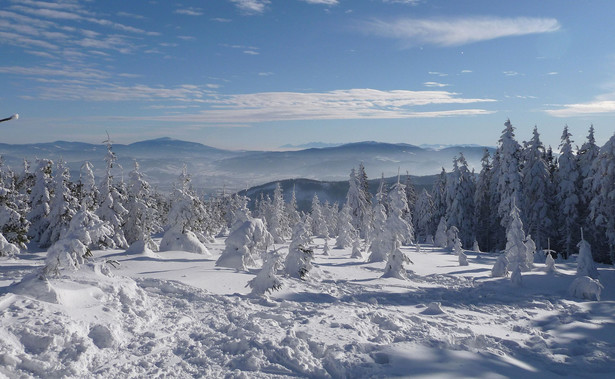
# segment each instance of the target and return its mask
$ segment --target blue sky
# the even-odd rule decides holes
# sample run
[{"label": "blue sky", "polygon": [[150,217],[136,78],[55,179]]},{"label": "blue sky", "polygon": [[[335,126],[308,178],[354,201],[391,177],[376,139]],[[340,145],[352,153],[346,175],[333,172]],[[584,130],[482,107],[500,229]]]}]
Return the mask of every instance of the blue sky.
[{"label": "blue sky", "polygon": [[299,144],[312,141],[349,142],[369,140],[418,144],[496,144],[505,120],[510,117],[520,141],[531,138],[531,129],[537,124],[544,142],[557,147],[563,126],[567,124],[580,146],[593,122],[598,143],[603,144],[615,131],[615,3],[608,1],[277,0],[143,1],[67,1],[51,2],[0,0],[0,117],[20,113],[20,120],[0,124],[1,142],[14,143],[45,142],[59,140],[101,142],[108,131],[114,141],[124,143],[166,136],[231,149],[272,149],[284,144]]}]

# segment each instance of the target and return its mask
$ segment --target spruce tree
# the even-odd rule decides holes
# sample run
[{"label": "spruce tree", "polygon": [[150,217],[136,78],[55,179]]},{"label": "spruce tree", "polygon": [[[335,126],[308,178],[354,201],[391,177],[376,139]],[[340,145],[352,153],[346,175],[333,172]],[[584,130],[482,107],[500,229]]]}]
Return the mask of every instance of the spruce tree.
[{"label": "spruce tree", "polygon": [[49,184],[51,179],[52,161],[47,159],[38,159],[38,167],[35,173],[35,179],[34,186],[31,190],[30,197],[30,211],[27,215],[27,219],[30,223],[28,234],[32,241],[38,242],[49,225],[48,218],[50,197]]},{"label": "spruce tree", "polygon": [[476,182],[474,197],[474,223],[476,240],[481,247],[486,251],[491,251],[493,248],[491,232],[493,228],[492,222],[493,218],[492,215],[490,186],[492,179],[492,169],[489,151],[485,148],[481,162],[482,166]]},{"label": "spruce tree", "polygon": [[595,249],[600,253],[595,253],[596,260],[600,262],[611,263],[615,263],[615,183],[615,134],[600,149],[598,158],[594,163],[594,174],[592,180],[592,193],[593,197],[590,203],[590,211],[589,218],[593,223],[596,230],[596,239],[594,242]]},{"label": "spruce tree", "polygon": [[49,204],[49,212],[47,217],[49,222],[47,228],[41,235],[38,241],[40,247],[49,247],[57,241],[61,239],[67,231],[71,220],[78,210],[78,202],[69,188],[70,178],[69,169],[61,159],[56,164],[55,174],[52,180],[53,194]]},{"label": "spruce tree", "polygon": [[564,129],[561,139],[559,162],[559,166],[555,174],[555,182],[557,187],[556,200],[558,204],[558,239],[564,256],[567,257],[573,253],[573,249],[580,237],[580,228],[578,208],[579,204],[578,188],[579,178],[579,172],[576,158],[572,149],[571,135],[568,131],[567,125]]}]

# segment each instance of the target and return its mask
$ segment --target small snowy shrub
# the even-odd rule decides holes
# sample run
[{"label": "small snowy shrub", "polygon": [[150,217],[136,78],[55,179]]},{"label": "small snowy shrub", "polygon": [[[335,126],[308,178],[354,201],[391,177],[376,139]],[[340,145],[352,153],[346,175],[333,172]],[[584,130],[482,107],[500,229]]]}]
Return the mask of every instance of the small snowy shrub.
[{"label": "small snowy shrub", "polygon": [[403,263],[413,263],[398,247],[388,255],[388,258],[382,278],[391,277],[404,280],[408,279],[406,270]]},{"label": "small snowy shrub", "polygon": [[555,262],[551,254],[546,254],[545,264],[546,266],[546,270],[548,273],[552,273],[556,271]]},{"label": "small snowy shrub", "polygon": [[281,257],[277,251],[273,251],[265,256],[262,268],[256,276],[246,284],[252,289],[251,295],[258,296],[262,296],[281,288],[281,282],[276,275],[277,270],[280,269],[281,263]]},{"label": "small snowy shrub", "polygon": [[357,234],[354,239],[353,241],[351,258],[362,259],[363,259],[363,257],[361,249],[361,243],[359,238]]},{"label": "small snowy shrub", "polygon": [[581,276],[574,280],[569,288],[569,292],[571,296],[578,298],[591,300],[595,300],[599,301],[601,292],[604,287],[597,279],[593,279],[588,276]]},{"label": "small snowy shrub", "polygon": [[435,245],[446,249],[448,240],[447,235],[446,222],[444,218],[445,217],[441,218],[436,231],[434,242]]},{"label": "small snowy shrub", "polygon": [[577,260],[577,276],[587,276],[596,279],[599,275],[592,257],[591,247],[589,243],[585,240],[581,240],[577,245],[579,249],[579,254]]},{"label": "small snowy shrub", "polygon": [[508,274],[508,265],[509,263],[506,254],[503,254],[499,255],[492,269],[491,274],[492,277],[506,277]]},{"label": "small snowy shrub", "polygon": [[304,279],[312,268],[311,262],[314,256],[312,249],[304,247],[301,245],[293,246],[292,243],[285,261],[285,265],[284,269],[287,275],[295,278]]},{"label": "small snowy shrub", "polygon": [[225,248],[216,262],[216,266],[232,268],[240,270],[245,270],[246,268],[255,266],[254,255],[257,251],[263,251],[269,246],[273,244],[273,238],[266,228],[261,219],[251,218],[233,230],[225,242]]},{"label": "small snowy shrub", "polygon": [[460,251],[458,255],[459,261],[459,265],[462,266],[468,266],[469,264],[467,260],[467,258],[466,254],[462,251]]},{"label": "small snowy shrub", "polygon": [[3,256],[13,256],[19,254],[20,250],[17,246],[13,244],[8,242],[2,234],[0,234],[0,257]]}]

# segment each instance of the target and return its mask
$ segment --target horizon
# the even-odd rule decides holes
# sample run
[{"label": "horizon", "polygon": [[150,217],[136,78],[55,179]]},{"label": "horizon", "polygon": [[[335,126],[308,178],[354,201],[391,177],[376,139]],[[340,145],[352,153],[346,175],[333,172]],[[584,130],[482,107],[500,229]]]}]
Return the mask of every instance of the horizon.
[{"label": "horizon", "polygon": [[568,125],[575,144],[581,146],[592,123],[600,146],[610,138],[615,124],[615,27],[609,17],[615,5],[609,2],[520,1],[512,4],[479,0],[461,3],[436,0],[288,0],[221,0],[207,3],[91,2],[72,0],[56,3],[27,0],[9,0],[0,14],[0,43],[4,49],[0,73],[2,117],[19,112],[20,119],[2,125],[2,142],[25,144],[64,140],[98,143],[108,130],[116,142],[125,144],[167,136],[229,150],[270,150],[317,141],[338,144],[371,140],[392,143],[494,146],[499,139],[505,120],[511,118],[519,141],[529,140],[536,124],[544,144],[557,148],[564,125]]}]

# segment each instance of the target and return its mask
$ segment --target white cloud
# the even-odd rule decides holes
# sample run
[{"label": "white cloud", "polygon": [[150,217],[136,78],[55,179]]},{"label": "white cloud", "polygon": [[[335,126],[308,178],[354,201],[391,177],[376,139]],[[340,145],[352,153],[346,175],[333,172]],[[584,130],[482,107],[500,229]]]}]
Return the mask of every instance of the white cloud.
[{"label": "white cloud", "polygon": [[434,75],[442,77],[448,76],[448,74],[446,73],[437,72],[433,71],[429,71],[431,72],[427,72],[429,73],[427,74]]},{"label": "white cloud", "polygon": [[422,84],[426,87],[446,87],[450,85],[448,84],[442,83],[430,81]]},{"label": "white cloud", "polygon": [[331,6],[340,4],[338,0],[301,0],[303,1],[310,4],[319,4]]},{"label": "white cloud", "polygon": [[556,72],[552,71],[554,72],[548,72],[547,75],[557,75],[560,73]]},{"label": "white cloud", "polygon": [[232,20],[227,18],[223,18],[217,17],[215,18],[211,18],[212,21],[214,21],[222,23],[227,23],[232,22]]},{"label": "white cloud", "polygon": [[[307,120],[375,119],[424,118],[492,114],[489,110],[463,107],[464,105],[496,101],[492,99],[463,98],[456,93],[441,91],[408,91],[404,90],[384,91],[369,89],[351,89],[317,93],[277,92],[231,95],[212,94],[203,99],[203,105],[207,104],[209,108],[198,113],[148,118],[163,121],[211,123],[224,124],[245,124],[265,122]],[[432,109],[424,110],[416,109],[425,106],[436,108],[445,108],[437,110]]]},{"label": "white cloud", "polygon": [[548,114],[555,117],[571,117],[589,115],[594,114],[615,113],[615,100],[597,98],[593,101],[583,103],[569,104],[561,105],[559,109],[550,109],[544,111]]},{"label": "white cloud", "polygon": [[270,0],[230,0],[243,14],[250,15],[262,14],[266,10],[266,6],[270,4]]},{"label": "white cloud", "polygon": [[252,55],[259,55],[260,53],[256,51],[250,50],[246,50],[242,52],[245,54]]},{"label": "white cloud", "polygon": [[464,69],[466,70],[462,70],[461,73],[471,73],[474,71],[470,70]]},{"label": "white cloud", "polygon": [[503,74],[506,76],[516,76],[521,75],[518,72],[514,71],[503,71]]},{"label": "white cloud", "polygon": [[194,16],[202,16],[203,14],[204,13],[200,10],[190,7],[191,8],[177,9],[174,12],[174,13],[183,15]]},{"label": "white cloud", "polygon": [[259,72],[258,75],[261,76],[270,76],[275,74],[272,72]]},{"label": "white cloud", "polygon": [[403,4],[412,5],[416,5],[422,1],[420,0],[381,0],[385,3],[392,3]]},{"label": "white cloud", "polygon": [[361,23],[361,29],[367,33],[400,40],[409,46],[428,44],[440,46],[456,46],[505,37],[518,36],[532,34],[553,32],[560,29],[560,23],[554,18],[534,18],[524,17],[512,18],[490,17],[464,17],[458,18],[423,19],[401,18],[393,21],[375,20]]}]

